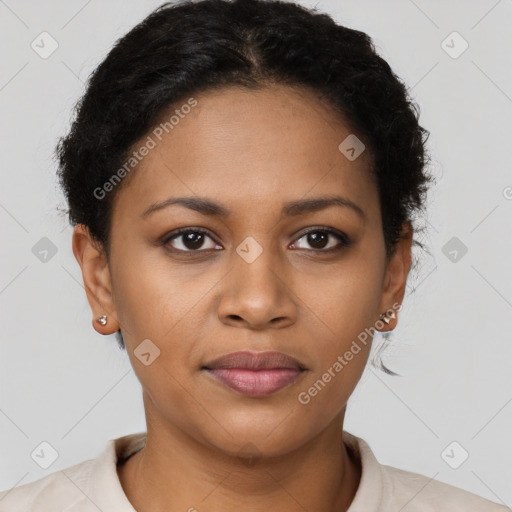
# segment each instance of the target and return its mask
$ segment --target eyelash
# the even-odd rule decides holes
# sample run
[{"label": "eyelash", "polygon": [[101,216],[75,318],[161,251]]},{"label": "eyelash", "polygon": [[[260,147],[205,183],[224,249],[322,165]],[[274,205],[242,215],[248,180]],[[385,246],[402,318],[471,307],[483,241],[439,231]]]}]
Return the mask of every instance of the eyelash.
[{"label": "eyelash", "polygon": [[[330,228],[318,226],[301,232],[295,240],[299,240],[311,233],[324,233],[330,235],[332,235],[339,240],[340,244],[334,247],[327,249],[297,249],[321,253],[329,253],[341,250],[350,246],[352,242],[350,238],[343,232]],[[160,244],[166,247],[170,252],[191,255],[198,253],[211,251],[215,251],[218,249],[209,249],[185,250],[170,248],[166,246],[173,240],[180,237],[182,235],[192,233],[205,235],[212,239],[216,243],[216,241],[209,232],[201,228],[181,228],[164,237]]]}]

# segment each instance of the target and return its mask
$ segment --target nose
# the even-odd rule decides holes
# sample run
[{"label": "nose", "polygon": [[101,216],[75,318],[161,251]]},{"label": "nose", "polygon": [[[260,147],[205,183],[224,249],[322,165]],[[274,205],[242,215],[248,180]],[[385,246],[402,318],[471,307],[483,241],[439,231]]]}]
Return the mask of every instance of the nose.
[{"label": "nose", "polygon": [[264,249],[258,258],[250,263],[246,261],[234,251],[233,258],[233,266],[231,270],[223,281],[222,295],[218,303],[218,316],[223,323],[234,326],[243,327],[255,330],[262,330],[268,328],[282,328],[295,323],[297,312],[297,299],[289,285],[286,271],[269,249]]}]

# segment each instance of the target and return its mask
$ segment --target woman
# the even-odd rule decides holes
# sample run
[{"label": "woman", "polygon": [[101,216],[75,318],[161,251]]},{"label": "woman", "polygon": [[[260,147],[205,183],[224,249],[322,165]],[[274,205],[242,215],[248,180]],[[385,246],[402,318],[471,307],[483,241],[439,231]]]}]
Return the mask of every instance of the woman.
[{"label": "woman", "polygon": [[153,511],[309,510],[363,512],[390,511],[498,511],[507,509],[468,492],[420,475],[379,464],[366,442],[342,429],[347,402],[367,363],[375,330],[386,333],[396,328],[410,266],[414,237],[413,214],[423,208],[428,183],[434,180],[426,173],[426,130],[418,125],[417,112],[404,86],[374,49],[367,34],[337,25],[330,17],[287,2],[254,0],[207,0],[163,5],[121,39],[92,76],[69,134],[58,143],[59,175],[69,203],[73,251],[80,265],[96,331],[106,335],[116,333],[142,386],[148,431],[110,440],[101,456],[0,494],[0,510]]}]

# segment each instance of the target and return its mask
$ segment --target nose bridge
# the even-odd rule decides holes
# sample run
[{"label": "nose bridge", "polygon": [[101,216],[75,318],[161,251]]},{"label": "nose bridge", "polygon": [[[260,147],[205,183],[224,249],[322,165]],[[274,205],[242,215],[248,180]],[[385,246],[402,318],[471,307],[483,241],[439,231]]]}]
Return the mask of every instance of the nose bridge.
[{"label": "nose bridge", "polygon": [[[244,288],[244,293],[256,297],[261,294],[268,295],[269,293],[276,295],[282,285],[278,276],[279,258],[279,254],[273,245],[273,239],[269,236],[259,237],[257,241],[256,237],[248,236],[236,247],[236,251],[233,255],[234,263],[235,282],[238,287]],[[270,301],[270,296],[265,299]]]},{"label": "nose bridge", "polygon": [[288,289],[284,282],[285,278],[280,260],[280,254],[272,245],[272,236],[263,236],[256,241],[256,237],[248,236],[234,250],[232,256],[233,263],[231,272],[229,274],[229,284],[225,289],[219,305],[219,314],[224,321],[233,319],[242,320],[253,327],[260,327],[277,318],[290,318],[294,316],[294,302]]}]

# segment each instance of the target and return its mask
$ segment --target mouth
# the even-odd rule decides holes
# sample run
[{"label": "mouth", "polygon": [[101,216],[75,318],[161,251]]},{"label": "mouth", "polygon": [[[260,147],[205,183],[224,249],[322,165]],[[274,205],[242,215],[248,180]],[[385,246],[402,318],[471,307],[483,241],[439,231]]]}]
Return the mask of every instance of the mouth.
[{"label": "mouth", "polygon": [[208,363],[201,368],[218,381],[243,395],[254,397],[262,397],[275,393],[298,380],[307,369],[301,362],[281,352],[260,352],[242,351],[225,355]]}]

